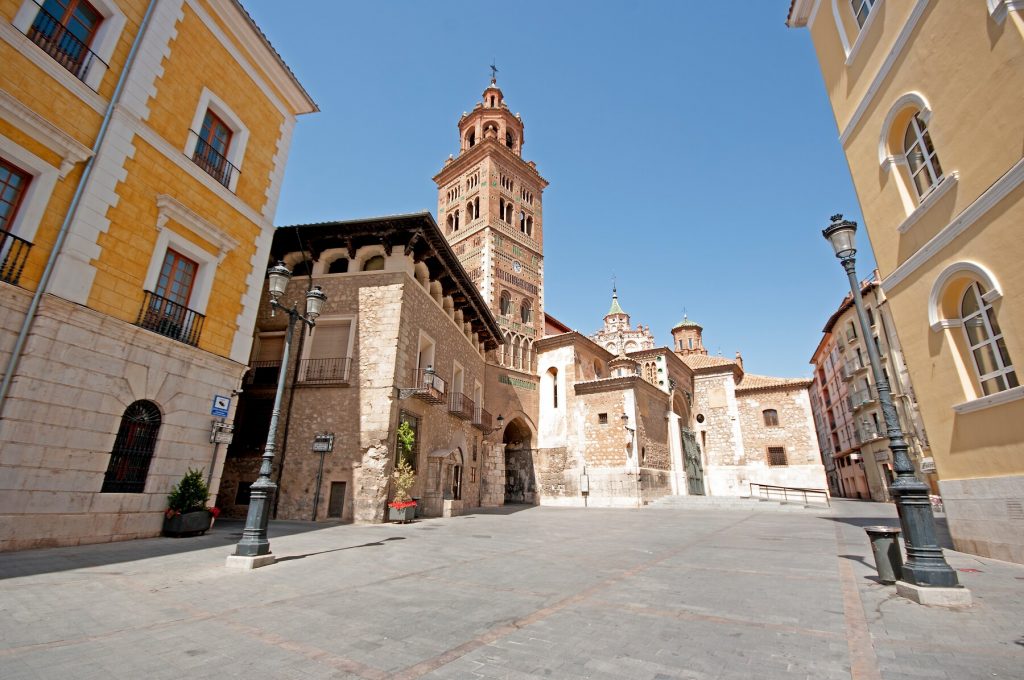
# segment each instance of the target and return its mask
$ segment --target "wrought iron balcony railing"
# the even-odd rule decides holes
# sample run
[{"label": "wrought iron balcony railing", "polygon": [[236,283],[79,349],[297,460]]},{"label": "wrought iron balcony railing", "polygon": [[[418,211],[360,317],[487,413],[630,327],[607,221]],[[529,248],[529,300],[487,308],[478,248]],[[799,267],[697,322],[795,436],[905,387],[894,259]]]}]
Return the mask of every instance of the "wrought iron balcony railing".
[{"label": "wrought iron balcony railing", "polygon": [[472,420],[476,409],[474,401],[466,395],[461,393],[454,392],[450,394],[449,407],[449,412],[456,417],[465,420]]},{"label": "wrought iron balcony railing", "polygon": [[192,346],[198,346],[199,341],[205,316],[180,304],[155,294],[149,291],[145,291],[145,297],[135,325]]},{"label": "wrought iron balcony railing", "polygon": [[472,425],[478,429],[485,432],[490,432],[492,429],[492,414],[482,407],[477,407],[472,424]]},{"label": "wrought iron balcony railing", "polygon": [[39,8],[38,14],[26,32],[26,36],[77,78],[84,83],[91,67],[97,62],[107,66],[84,42],[73,34],[70,29],[45,10],[39,3],[35,3]]},{"label": "wrought iron balcony railing", "polygon": [[435,373],[432,369],[417,369],[414,373],[411,391],[413,396],[433,404],[439,404],[444,403],[447,389],[446,381]]},{"label": "wrought iron balcony railing", "polygon": [[275,361],[259,361],[251,362],[250,366],[245,378],[245,385],[255,387],[275,387],[277,383],[280,371],[281,361],[277,360]]},{"label": "wrought iron balcony railing", "polygon": [[848,398],[849,405],[851,410],[855,410],[873,402],[877,399],[877,393],[874,387],[866,387],[851,393]]},{"label": "wrought iron balcony railing", "polygon": [[33,243],[4,231],[0,231],[0,281],[17,285],[31,249]]},{"label": "wrought iron balcony railing", "polygon": [[226,157],[201,137],[194,131],[190,129],[190,140],[195,139],[195,146],[192,156],[192,160],[207,173],[228,189],[231,189],[232,178],[239,173],[238,169],[228,161]]},{"label": "wrought iron balcony railing", "polygon": [[311,385],[344,384],[348,383],[349,377],[350,358],[346,357],[336,358],[306,359],[299,362],[298,383]]}]

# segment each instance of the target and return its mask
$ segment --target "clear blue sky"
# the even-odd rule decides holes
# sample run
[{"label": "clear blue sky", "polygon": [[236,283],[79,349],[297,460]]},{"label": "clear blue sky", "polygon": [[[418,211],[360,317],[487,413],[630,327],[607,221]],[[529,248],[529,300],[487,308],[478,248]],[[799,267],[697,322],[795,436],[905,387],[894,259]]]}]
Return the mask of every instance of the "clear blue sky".
[{"label": "clear blue sky", "polygon": [[[436,190],[431,178],[458,148],[457,119],[480,99],[495,58],[507,103],[526,123],[524,154],[551,183],[544,195],[545,311],[588,335],[598,329],[609,306],[612,273],[617,275],[620,301],[634,322],[648,324],[660,344],[671,344],[670,328],[686,313],[703,325],[707,349],[730,357],[740,349],[749,372],[790,376],[810,375],[809,359],[826,320],[848,290],[844,273],[819,233],[834,211],[861,222],[854,191],[808,34],[783,26],[790,0],[730,2],[520,2],[510,5],[469,2],[365,2],[242,0],[322,110],[299,119],[276,220],[279,225],[428,210],[436,215]],[[865,278],[874,263],[862,228],[858,273]]]}]

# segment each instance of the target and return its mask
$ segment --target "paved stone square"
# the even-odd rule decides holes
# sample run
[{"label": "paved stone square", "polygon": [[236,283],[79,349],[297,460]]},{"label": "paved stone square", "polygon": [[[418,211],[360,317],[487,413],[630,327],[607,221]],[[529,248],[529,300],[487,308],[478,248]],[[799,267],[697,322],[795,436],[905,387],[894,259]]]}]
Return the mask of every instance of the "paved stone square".
[{"label": "paved stone square", "polygon": [[319,525],[275,522],[271,533],[278,564],[245,574],[226,570],[223,562],[241,531],[240,523],[219,522],[210,535],[0,554],[0,678],[16,678],[481,678],[708,679],[712,678],[915,679],[1024,678],[1024,567],[952,552],[946,554],[975,598],[971,609],[951,610],[922,607],[896,596],[894,587],[877,584],[862,525],[895,522],[893,506],[840,500],[829,511],[779,512],[751,510],[514,508],[402,525]]}]

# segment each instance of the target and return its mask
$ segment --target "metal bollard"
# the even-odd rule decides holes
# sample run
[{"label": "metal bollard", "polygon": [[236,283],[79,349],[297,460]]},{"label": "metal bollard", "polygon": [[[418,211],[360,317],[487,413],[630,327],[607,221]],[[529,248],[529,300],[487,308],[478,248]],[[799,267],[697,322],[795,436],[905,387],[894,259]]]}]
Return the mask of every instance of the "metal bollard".
[{"label": "metal bollard", "polygon": [[899,540],[901,529],[897,527],[879,526],[870,526],[864,528],[868,535],[875,560],[879,578],[882,583],[889,584],[894,583],[901,578],[903,565],[902,555]]}]

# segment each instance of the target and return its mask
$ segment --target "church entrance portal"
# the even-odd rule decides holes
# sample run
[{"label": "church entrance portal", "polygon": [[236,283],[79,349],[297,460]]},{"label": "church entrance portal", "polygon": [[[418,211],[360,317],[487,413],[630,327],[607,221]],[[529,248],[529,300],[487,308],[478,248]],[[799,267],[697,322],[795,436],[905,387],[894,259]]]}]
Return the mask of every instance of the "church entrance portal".
[{"label": "church entrance portal", "polygon": [[517,417],[506,426],[503,436],[505,447],[505,487],[504,502],[508,504],[523,503],[533,504],[537,502],[536,486],[533,463],[531,434],[529,428]]},{"label": "church entrance portal", "polygon": [[684,465],[687,479],[688,495],[705,495],[703,468],[700,449],[693,431],[683,428],[682,433],[684,456]]}]

